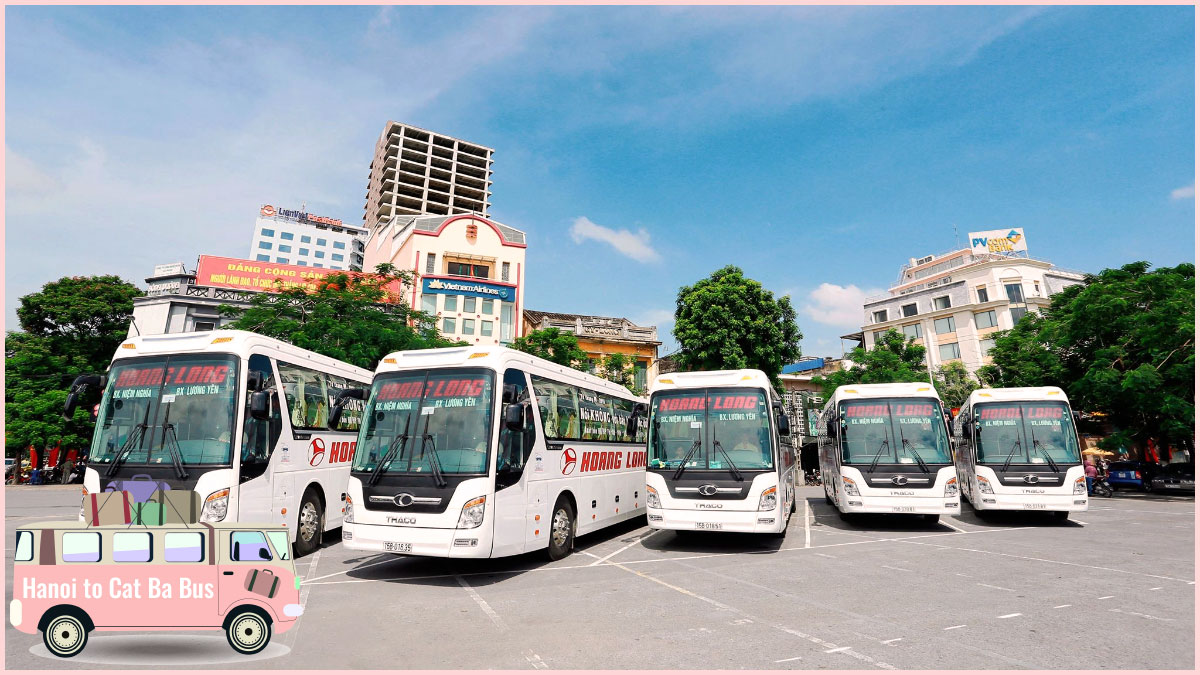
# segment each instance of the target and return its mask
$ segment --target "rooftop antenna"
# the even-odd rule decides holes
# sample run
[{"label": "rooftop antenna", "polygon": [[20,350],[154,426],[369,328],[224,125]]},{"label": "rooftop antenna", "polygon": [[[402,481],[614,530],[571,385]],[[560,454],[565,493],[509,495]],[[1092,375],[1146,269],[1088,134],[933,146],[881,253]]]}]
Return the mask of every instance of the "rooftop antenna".
[{"label": "rooftop antenna", "polygon": [[956,224],[953,224],[954,231],[956,243],[956,248],[961,248],[961,240],[960,240]]}]

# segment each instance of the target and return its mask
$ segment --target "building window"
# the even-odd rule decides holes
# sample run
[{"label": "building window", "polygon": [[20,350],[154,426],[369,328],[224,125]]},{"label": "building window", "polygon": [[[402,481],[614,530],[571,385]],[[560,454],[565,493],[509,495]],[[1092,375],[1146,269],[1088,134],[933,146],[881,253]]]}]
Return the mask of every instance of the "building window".
[{"label": "building window", "polygon": [[301,238],[301,242],[304,243],[311,243],[311,237],[307,235],[302,235]]},{"label": "building window", "polygon": [[887,331],[875,331],[872,335],[874,344],[878,344],[881,340],[881,339]]},{"label": "building window", "polygon": [[475,313],[476,309],[477,299],[474,297],[463,297],[463,313]]},{"label": "building window", "polygon": [[274,229],[262,228],[261,231],[262,236],[267,237],[274,237]]},{"label": "building window", "polygon": [[262,249],[267,250],[271,250],[272,248],[272,243],[270,242],[265,242],[265,241],[259,243],[259,248]]},{"label": "building window", "polygon": [[1038,281],[1033,281],[1034,297],[1040,297],[1040,286]]},{"label": "building window", "polygon": [[1012,283],[1010,284],[1005,284],[1005,290],[1010,303],[1020,303],[1024,302],[1024,298],[1022,288],[1020,283]]},{"label": "building window", "polygon": [[342,266],[331,265],[330,264],[329,269],[336,270],[343,270]]},{"label": "building window", "polygon": [[872,316],[873,318],[873,323],[882,323],[888,321],[888,313],[886,309],[873,312]]},{"label": "building window", "polygon": [[421,311],[431,314],[435,314],[437,310],[436,305],[438,296],[434,294],[423,294],[421,298]]},{"label": "building window", "polygon": [[903,317],[915,316],[918,312],[916,303],[910,303],[912,304],[903,305],[901,309]]},{"label": "building window", "polygon": [[480,335],[488,337],[492,336],[493,332],[493,322],[488,320],[482,320],[480,323]]},{"label": "building window", "polygon": [[905,336],[909,338],[918,339],[923,336],[921,323],[916,323],[903,326],[903,332]]},{"label": "building window", "polygon": [[501,280],[506,282],[509,281],[510,273],[510,263],[504,261],[501,266]]},{"label": "building window", "polygon": [[446,334],[454,334],[456,331],[456,319],[449,317],[443,318],[442,332]]},{"label": "building window", "polygon": [[951,308],[950,298],[949,295],[933,298],[933,310],[939,310]]},{"label": "building window", "polygon": [[515,324],[514,318],[515,314],[514,307],[514,303],[508,302],[502,302],[500,308],[500,343],[507,344],[513,340],[513,335]]},{"label": "building window", "polygon": [[298,254],[302,256],[307,256],[309,253],[309,249],[302,247],[298,249]]},{"label": "building window", "polygon": [[956,333],[954,317],[952,316],[937,319],[934,321],[935,333],[940,334]]},{"label": "building window", "polygon": [[291,245],[280,244],[277,249],[280,252],[287,253],[291,253]]},{"label": "building window", "polygon": [[284,240],[294,240],[294,237],[293,233],[284,231],[280,233],[279,237]]},{"label": "building window", "polygon": [[284,264],[288,264],[289,260],[288,258],[284,257],[277,257],[275,260],[276,263]]},{"label": "building window", "polygon": [[960,358],[960,352],[958,343],[952,343],[939,345],[939,356],[942,361]]},{"label": "building window", "polygon": [[979,303],[984,303],[988,302],[988,294],[986,286],[982,286],[977,288],[977,295]]},{"label": "building window", "polygon": [[994,310],[990,310],[986,312],[975,313],[975,324],[977,329],[983,329],[997,326],[997,318]]},{"label": "building window", "polygon": [[446,295],[444,296],[443,310],[447,312],[458,312],[458,295]]},{"label": "building window", "polygon": [[476,265],[464,263],[450,262],[447,265],[447,274],[454,276],[461,276],[485,279],[489,278],[489,267],[485,265]]},{"label": "building window", "polygon": [[488,316],[494,315],[494,299],[483,299],[481,302],[481,313]]},{"label": "building window", "polygon": [[336,254],[336,253],[331,255],[331,259],[334,261],[344,261],[344,255],[342,254]]},{"label": "building window", "polygon": [[427,253],[425,274],[433,274],[435,271],[435,265],[436,257],[434,253]]},{"label": "building window", "polygon": [[315,257],[319,259],[324,259],[325,255],[324,251],[319,251],[319,250],[314,252],[314,257]]},{"label": "building window", "polygon": [[319,246],[325,246],[327,245],[327,241],[326,239],[318,238],[315,243]]},{"label": "building window", "polygon": [[270,256],[265,254],[259,254],[256,256],[256,260],[259,261],[269,262],[270,260]]},{"label": "building window", "polygon": [[1028,311],[1025,307],[1014,307],[1010,309],[1010,313],[1013,321],[1014,327]]},{"label": "building window", "polygon": [[194,324],[194,331],[210,331],[215,330],[216,326],[216,321],[196,321]]},{"label": "building window", "polygon": [[345,242],[337,241],[336,240],[333,244],[333,248],[335,249],[344,250],[346,247]]},{"label": "building window", "polygon": [[995,346],[995,339],[986,338],[979,341],[980,350],[983,356],[988,356],[992,350]]},{"label": "building window", "polygon": [[312,265],[313,267],[318,268],[323,268],[323,264],[321,263],[315,263],[315,261]]},{"label": "building window", "polygon": [[308,264],[306,261],[302,260],[298,260],[296,264],[299,266],[307,266]]},{"label": "building window", "polygon": [[462,325],[462,334],[467,335],[473,335],[474,333],[475,323],[474,319],[464,319]]}]

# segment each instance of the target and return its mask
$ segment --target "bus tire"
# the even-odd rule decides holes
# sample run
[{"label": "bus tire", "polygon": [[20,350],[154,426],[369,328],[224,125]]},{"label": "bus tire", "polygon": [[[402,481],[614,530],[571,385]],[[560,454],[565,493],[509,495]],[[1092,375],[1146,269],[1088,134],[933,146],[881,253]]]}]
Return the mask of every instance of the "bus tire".
[{"label": "bus tire", "polygon": [[576,523],[574,510],[566,496],[559,496],[552,513],[549,541],[549,557],[552,561],[559,560],[570,554],[573,548]]},{"label": "bus tire", "polygon": [[44,620],[43,639],[44,644],[49,651],[56,656],[67,658],[77,655],[86,647],[90,622],[83,611],[74,607],[57,607],[47,613],[48,619]]},{"label": "bus tire", "polygon": [[297,516],[296,539],[295,553],[297,558],[310,554],[320,547],[324,528],[324,511],[322,504],[315,491],[310,487],[303,494]]},{"label": "bus tire", "polygon": [[269,644],[272,632],[271,621],[264,611],[254,606],[243,606],[234,610],[225,624],[225,633],[230,646],[236,651],[242,654],[251,655],[260,652]]}]

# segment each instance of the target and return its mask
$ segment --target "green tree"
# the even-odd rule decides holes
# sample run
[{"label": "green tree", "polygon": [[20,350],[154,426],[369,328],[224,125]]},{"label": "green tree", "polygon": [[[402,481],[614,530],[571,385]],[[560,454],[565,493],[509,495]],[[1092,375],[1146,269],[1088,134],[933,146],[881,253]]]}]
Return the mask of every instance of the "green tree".
[{"label": "green tree", "polygon": [[813,382],[823,388],[823,397],[830,399],[837,387],[850,384],[906,382],[929,382],[929,377],[925,362],[925,347],[915,344],[913,339],[906,337],[893,327],[882,335],[870,351],[860,346],[851,351],[847,358],[852,362],[852,367],[823,376],[814,377]]},{"label": "green tree", "polygon": [[88,408],[99,399],[98,392],[90,392],[69,422],[60,416],[72,381],[79,374],[105,372],[118,346],[127,336],[135,298],[143,294],[135,286],[112,275],[83,277],[67,277],[45,284],[41,290],[22,297],[17,312],[22,331],[7,333],[5,348],[6,454],[17,454],[32,445],[39,450],[61,444],[63,448],[83,449],[89,446],[93,428]]},{"label": "green tree", "polygon": [[513,348],[567,367],[589,372],[593,363],[586,353],[579,348],[577,338],[573,333],[550,327],[532,331],[527,335],[516,339],[512,344]]},{"label": "green tree", "polygon": [[976,373],[981,382],[996,387],[1064,386],[1064,369],[1057,352],[1053,347],[1055,325],[1037,313],[1031,312],[1025,315],[1013,329],[996,333],[994,346],[990,352],[992,363],[979,368]]},{"label": "green tree", "polygon": [[783,366],[799,359],[802,334],[797,326],[795,311],[788,296],[777,298],[757,281],[746,278],[740,268],[727,265],[692,285],[680,288],[676,302],[674,334],[681,347],[676,357],[681,369],[691,371],[751,368],[761,370],[776,383]]},{"label": "green tree", "polygon": [[602,376],[608,380],[632,390],[634,381],[634,360],[624,354],[610,354],[602,360]]},{"label": "green tree", "polygon": [[968,372],[961,361],[951,361],[940,365],[934,370],[934,385],[941,399],[946,410],[960,407],[964,404],[971,393],[980,387],[980,382]]},{"label": "green tree", "polygon": [[312,351],[367,369],[374,369],[380,359],[390,352],[448,346],[457,344],[441,337],[437,329],[435,317],[410,307],[403,301],[404,291],[412,286],[412,274],[385,263],[378,265],[374,274],[333,274],[326,277],[312,291],[299,287],[287,287],[277,280],[277,292],[257,294],[246,309],[225,305],[220,306],[221,315],[235,318],[226,328],[251,331],[288,342],[298,347]]}]

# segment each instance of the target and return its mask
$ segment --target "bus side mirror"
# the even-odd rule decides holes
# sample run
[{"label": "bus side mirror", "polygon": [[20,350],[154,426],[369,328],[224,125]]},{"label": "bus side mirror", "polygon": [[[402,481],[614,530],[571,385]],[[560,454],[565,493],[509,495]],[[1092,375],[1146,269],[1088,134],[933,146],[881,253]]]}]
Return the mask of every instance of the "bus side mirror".
[{"label": "bus side mirror", "polygon": [[784,414],[781,413],[777,415],[777,427],[778,433],[782,436],[790,436],[790,419]]},{"label": "bus side mirror", "polygon": [[331,409],[328,417],[327,428],[336,430],[340,421],[346,402],[352,398],[360,400],[365,400],[366,396],[366,392],[360,388],[354,389],[347,389],[339,391],[336,396],[334,405]]},{"label": "bus side mirror", "polygon": [[509,403],[504,410],[504,423],[506,428],[511,431],[521,431],[524,427],[524,405],[517,403]]},{"label": "bus side mirror", "polygon": [[502,390],[502,402],[505,404],[510,404],[516,402],[517,396],[517,385],[513,384],[504,384]]},{"label": "bus side mirror", "polygon": [[261,391],[264,387],[266,378],[264,373],[260,371],[250,371],[247,376],[247,390],[253,392]]},{"label": "bus side mirror", "polygon": [[90,375],[82,375],[76,378],[73,383],[64,405],[63,417],[66,422],[72,419],[80,397],[89,386],[99,389],[103,388],[106,382],[106,376],[92,374]]},{"label": "bus side mirror", "polygon": [[632,439],[637,436],[638,418],[646,416],[648,409],[645,403],[635,403],[631,416],[628,419],[626,425],[626,436]]},{"label": "bus side mirror", "polygon": [[270,393],[266,391],[256,391],[250,394],[250,414],[253,419],[260,420],[268,420],[271,416],[270,405],[271,407]]}]

